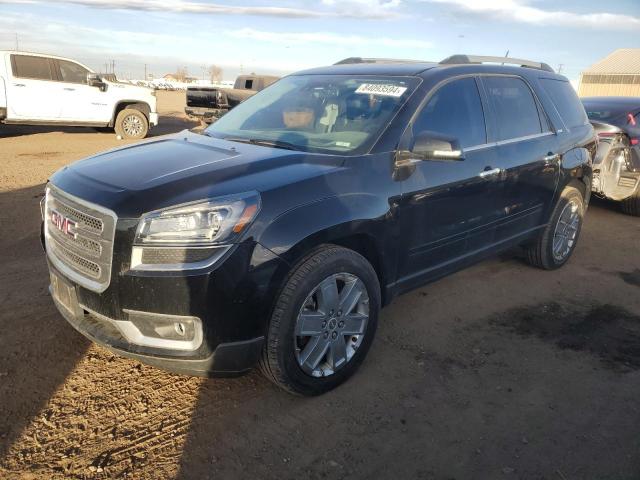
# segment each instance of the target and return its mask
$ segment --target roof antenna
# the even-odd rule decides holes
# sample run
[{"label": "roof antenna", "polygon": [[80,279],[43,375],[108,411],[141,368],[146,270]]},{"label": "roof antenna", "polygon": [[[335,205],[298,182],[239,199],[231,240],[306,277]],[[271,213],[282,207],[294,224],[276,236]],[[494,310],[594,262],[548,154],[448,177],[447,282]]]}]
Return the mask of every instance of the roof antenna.
[{"label": "roof antenna", "polygon": [[[510,50],[507,50],[505,54],[505,58],[508,58]],[[501,64],[504,65],[504,63]]]}]

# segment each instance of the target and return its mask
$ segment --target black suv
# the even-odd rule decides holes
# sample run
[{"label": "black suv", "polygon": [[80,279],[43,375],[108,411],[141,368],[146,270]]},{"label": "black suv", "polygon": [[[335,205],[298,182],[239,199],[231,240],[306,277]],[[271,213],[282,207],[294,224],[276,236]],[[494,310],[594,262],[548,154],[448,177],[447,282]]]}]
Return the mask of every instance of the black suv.
[{"label": "black suv", "polygon": [[235,108],[201,134],[184,132],[103,153],[65,167],[50,178],[43,203],[43,236],[50,270],[52,295],[60,312],[80,332],[117,353],[177,372],[209,376],[242,374],[258,364],[269,379],[289,391],[307,395],[323,393],[349,378],[362,362],[373,341],[380,308],[400,294],[515,245],[525,246],[531,264],[548,270],[563,266],[575,248],[591,190],[591,159],[596,149],[595,135],[582,106],[566,79],[544,64],[506,58],[455,56],[438,63],[385,61],[357,58],[287,76]]}]

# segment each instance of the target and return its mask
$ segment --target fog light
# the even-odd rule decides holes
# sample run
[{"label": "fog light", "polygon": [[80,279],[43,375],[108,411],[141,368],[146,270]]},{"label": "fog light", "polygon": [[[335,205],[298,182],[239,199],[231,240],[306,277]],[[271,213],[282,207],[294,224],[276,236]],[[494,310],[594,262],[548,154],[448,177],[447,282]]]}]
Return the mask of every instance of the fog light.
[{"label": "fog light", "polygon": [[128,317],[128,321],[116,321],[117,326],[129,342],[140,345],[160,348],[180,350],[195,350],[201,345],[203,337],[201,320],[195,317],[168,315],[128,310],[124,310]]}]

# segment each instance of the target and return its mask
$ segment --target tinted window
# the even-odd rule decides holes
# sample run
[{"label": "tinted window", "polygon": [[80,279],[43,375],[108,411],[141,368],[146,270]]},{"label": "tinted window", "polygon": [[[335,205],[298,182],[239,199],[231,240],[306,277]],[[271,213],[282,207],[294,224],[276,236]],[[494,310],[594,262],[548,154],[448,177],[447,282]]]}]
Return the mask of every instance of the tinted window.
[{"label": "tinted window", "polygon": [[245,81],[245,88],[247,89],[251,89],[253,86],[253,80],[251,79]]},{"label": "tinted window", "polygon": [[575,91],[568,81],[549,79],[540,79],[541,84],[555,105],[557,110],[567,127],[571,128],[577,126],[584,125],[587,121],[585,110]]},{"label": "tinted window", "polygon": [[28,56],[22,55],[12,55],[13,72],[14,76],[21,78],[27,78],[45,80],[52,80],[53,78],[48,59],[44,57]]},{"label": "tinted window", "polygon": [[89,73],[87,69],[75,63],[63,60],[59,60],[58,64],[59,63],[61,75],[64,82],[75,83],[86,83],[87,79],[87,73]]},{"label": "tinted window", "polygon": [[488,77],[483,80],[495,115],[498,141],[521,137],[541,133],[541,124],[537,106],[531,90],[523,80],[511,77]]},{"label": "tinted window", "polygon": [[430,99],[416,120],[413,129],[414,134],[427,130],[457,138],[463,148],[486,143],[486,135],[485,124],[482,106],[476,83],[473,78],[465,78],[448,83],[439,89]]}]

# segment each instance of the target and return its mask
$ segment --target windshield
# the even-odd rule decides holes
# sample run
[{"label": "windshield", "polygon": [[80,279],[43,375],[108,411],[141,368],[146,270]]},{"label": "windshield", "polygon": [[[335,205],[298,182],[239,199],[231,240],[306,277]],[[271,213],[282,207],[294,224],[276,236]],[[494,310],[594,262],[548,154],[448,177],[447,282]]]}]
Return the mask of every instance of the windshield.
[{"label": "windshield", "polygon": [[250,141],[254,143],[311,152],[356,154],[365,152],[375,141],[419,83],[419,79],[415,77],[349,76],[323,75],[287,76],[240,104],[208,128],[205,133],[211,136],[237,141]]}]

